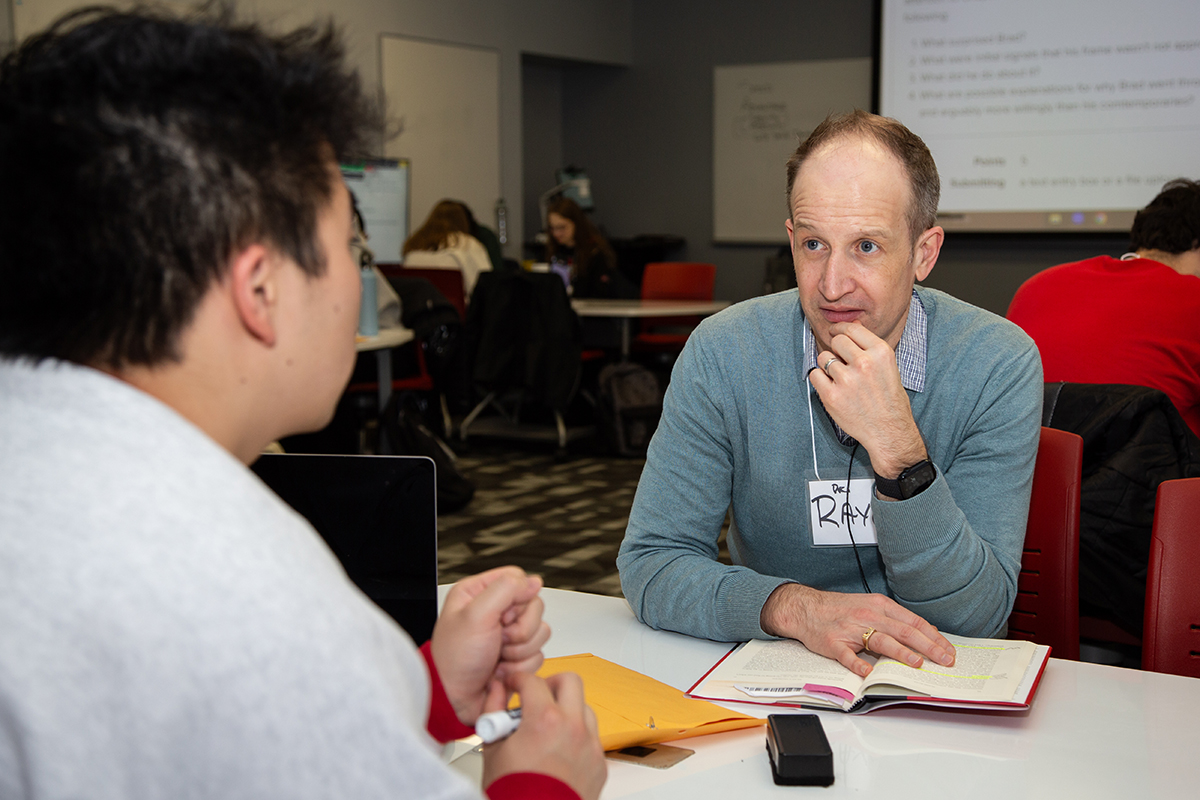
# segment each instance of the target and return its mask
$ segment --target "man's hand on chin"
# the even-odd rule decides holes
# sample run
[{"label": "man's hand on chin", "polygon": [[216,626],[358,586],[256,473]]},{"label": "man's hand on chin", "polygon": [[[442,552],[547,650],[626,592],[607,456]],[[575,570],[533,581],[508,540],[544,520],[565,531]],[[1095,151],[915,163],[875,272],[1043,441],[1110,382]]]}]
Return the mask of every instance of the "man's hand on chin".
[{"label": "man's hand on chin", "polygon": [[821,351],[816,358],[819,369],[811,371],[809,379],[829,414],[845,433],[857,440],[869,452],[875,473],[888,478],[896,478],[904,469],[927,458],[927,451],[913,416],[907,394],[901,380],[893,348],[859,322],[835,323],[830,327],[831,349]]}]

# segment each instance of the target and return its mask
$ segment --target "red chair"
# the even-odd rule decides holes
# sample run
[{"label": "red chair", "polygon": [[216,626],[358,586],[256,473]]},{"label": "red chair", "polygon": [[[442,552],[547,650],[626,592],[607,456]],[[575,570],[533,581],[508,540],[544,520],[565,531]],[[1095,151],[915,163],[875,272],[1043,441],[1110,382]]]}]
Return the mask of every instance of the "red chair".
[{"label": "red chair", "polygon": [[1033,480],[1031,499],[1016,600],[1009,621],[1008,637],[1050,645],[1056,658],[1079,660],[1079,617],[1078,578],[1080,501],[1083,441],[1078,434],[1042,427]]},{"label": "red chair", "polygon": [[1148,568],[1141,667],[1145,670],[1200,678],[1200,587],[1196,575],[1200,562],[1200,477],[1163,481],[1157,491]]},{"label": "red chair", "polygon": [[466,316],[466,301],[462,273],[456,269],[446,269],[407,267],[401,264],[376,264],[386,277],[400,277],[421,278],[427,280],[435,286],[457,309],[461,318],[465,320]]},{"label": "red chair", "polygon": [[[659,262],[646,264],[641,287],[641,300],[667,299],[712,301],[714,292],[716,266],[708,263],[684,262]],[[640,350],[663,351],[678,350],[682,348],[690,333],[703,317],[672,317],[662,319],[646,318],[641,320],[640,331],[633,341],[633,349]]]}]

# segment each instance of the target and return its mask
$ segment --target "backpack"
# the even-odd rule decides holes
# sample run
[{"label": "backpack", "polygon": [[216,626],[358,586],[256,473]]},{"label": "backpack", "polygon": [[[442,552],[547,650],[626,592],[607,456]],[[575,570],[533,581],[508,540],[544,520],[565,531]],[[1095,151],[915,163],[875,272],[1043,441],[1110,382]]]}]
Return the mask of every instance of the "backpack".
[{"label": "backpack", "polygon": [[384,431],[393,451],[398,454],[424,456],[431,458],[435,464],[437,511],[439,515],[451,513],[465,507],[471,500],[475,492],[474,484],[459,470],[456,456],[446,443],[427,427],[410,393],[393,392],[383,416]]},{"label": "backpack", "polygon": [[427,367],[436,388],[446,396],[451,408],[460,410],[465,403],[469,409],[471,392],[467,354],[460,345],[463,323],[456,308],[431,282],[423,278],[405,277],[387,277],[388,282],[399,296],[402,310],[401,324],[411,329],[424,352]]},{"label": "backpack", "polygon": [[655,374],[641,365],[625,362],[606,366],[599,374],[600,408],[602,425],[610,443],[619,455],[630,456],[644,455],[661,414],[663,393]]}]

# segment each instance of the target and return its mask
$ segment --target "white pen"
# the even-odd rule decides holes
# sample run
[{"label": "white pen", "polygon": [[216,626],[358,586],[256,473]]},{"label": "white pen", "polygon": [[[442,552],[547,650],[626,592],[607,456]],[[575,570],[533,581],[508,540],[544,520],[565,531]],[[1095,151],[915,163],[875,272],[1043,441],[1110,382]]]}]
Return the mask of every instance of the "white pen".
[{"label": "white pen", "polygon": [[487,744],[497,742],[511,735],[518,727],[521,717],[521,707],[507,710],[489,712],[481,715],[477,720],[475,727],[476,734]]}]

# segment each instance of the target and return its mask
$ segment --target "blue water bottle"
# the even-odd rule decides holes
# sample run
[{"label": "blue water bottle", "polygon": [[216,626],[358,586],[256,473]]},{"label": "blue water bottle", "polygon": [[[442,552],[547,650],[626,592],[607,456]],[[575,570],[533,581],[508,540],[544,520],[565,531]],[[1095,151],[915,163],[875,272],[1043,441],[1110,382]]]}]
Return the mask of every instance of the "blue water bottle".
[{"label": "blue water bottle", "polygon": [[372,269],[368,267],[360,270],[362,290],[359,325],[359,334],[365,336],[376,336],[379,332],[376,275]]}]

